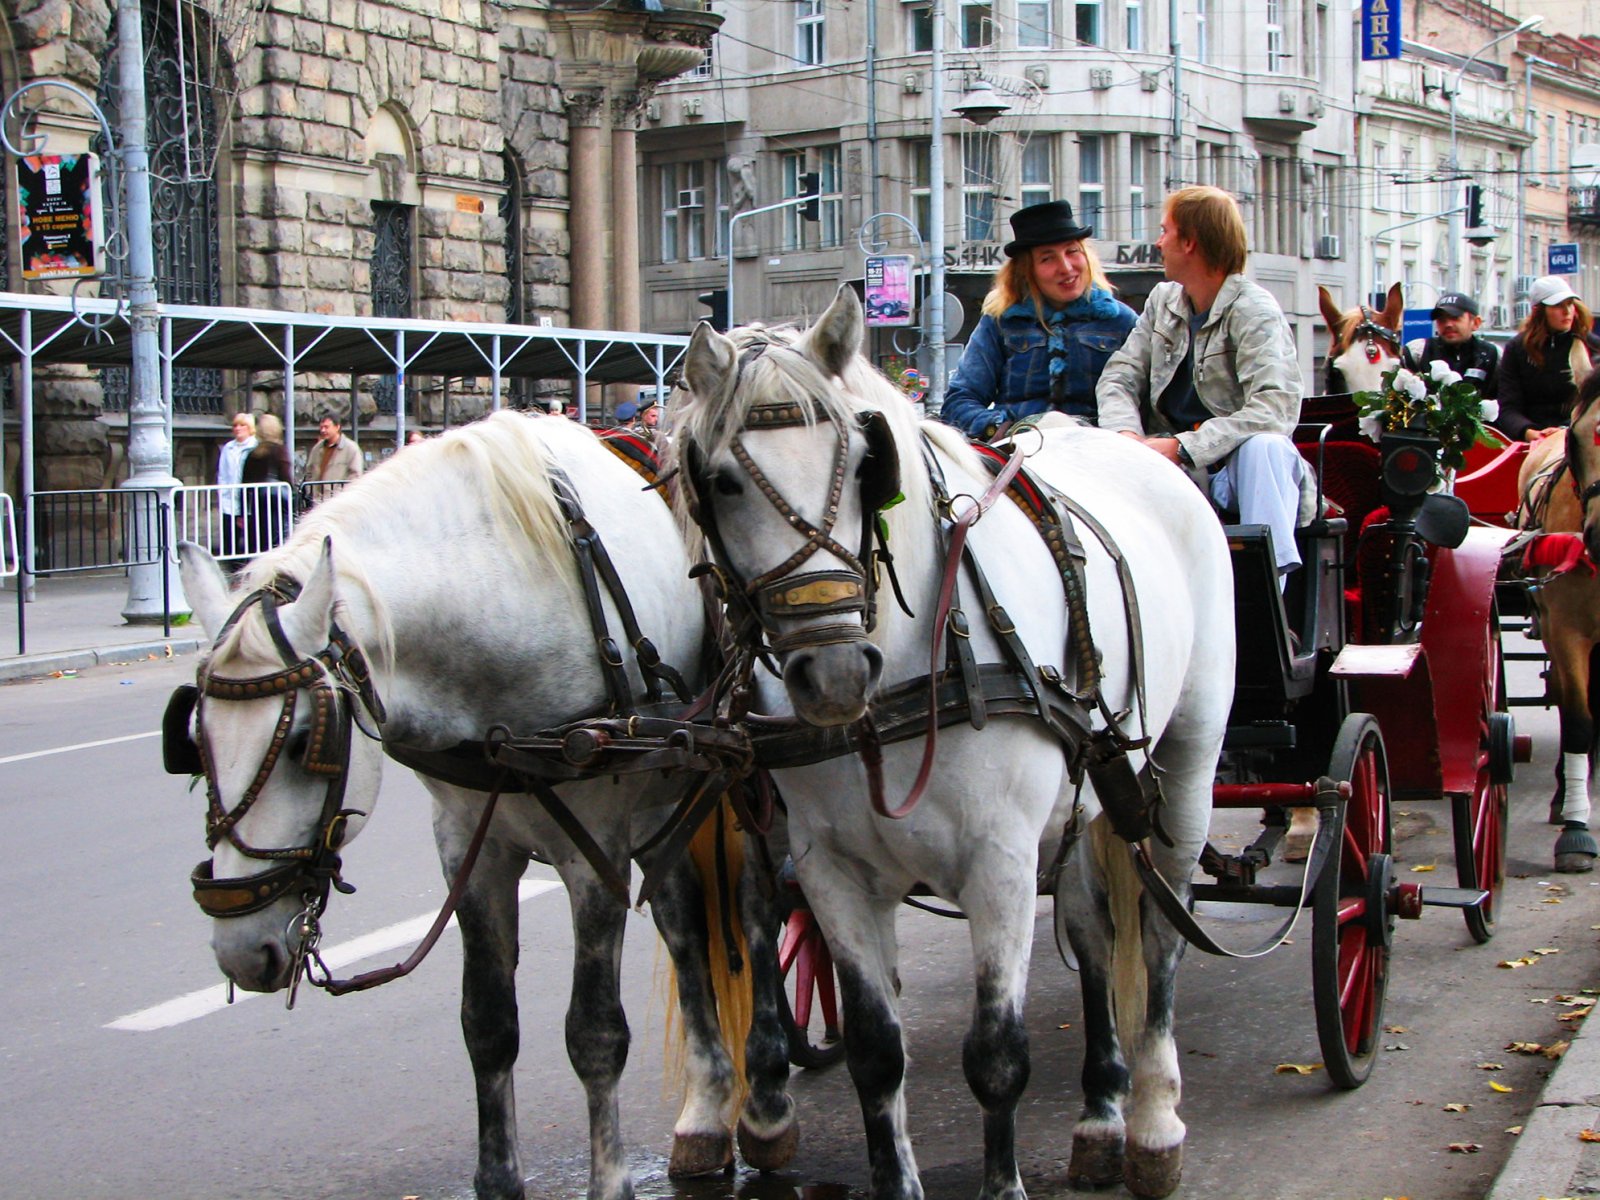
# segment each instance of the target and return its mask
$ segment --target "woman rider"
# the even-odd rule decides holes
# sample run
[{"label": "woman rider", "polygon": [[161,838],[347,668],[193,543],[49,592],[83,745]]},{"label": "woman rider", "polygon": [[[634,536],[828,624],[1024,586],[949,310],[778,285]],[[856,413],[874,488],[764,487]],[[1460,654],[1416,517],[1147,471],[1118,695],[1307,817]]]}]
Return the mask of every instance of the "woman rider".
[{"label": "woman rider", "polygon": [[1504,352],[1499,371],[1499,414],[1493,423],[1512,440],[1532,442],[1566,427],[1577,390],[1600,357],[1600,338],[1595,337],[1592,314],[1561,276],[1547,276],[1536,280],[1529,291],[1530,313]]},{"label": "woman rider", "polygon": [[1093,230],[1077,224],[1067,201],[1051,201],[1022,208],[1009,219],[1015,238],[1003,248],[1008,260],[997,270],[980,320],[951,379],[940,418],[974,438],[989,439],[1014,420],[1056,410],[1092,423],[1096,416],[1095,385],[1108,359],[1122,344],[1137,321],[1137,313],[1116,299],[1089,240]]}]

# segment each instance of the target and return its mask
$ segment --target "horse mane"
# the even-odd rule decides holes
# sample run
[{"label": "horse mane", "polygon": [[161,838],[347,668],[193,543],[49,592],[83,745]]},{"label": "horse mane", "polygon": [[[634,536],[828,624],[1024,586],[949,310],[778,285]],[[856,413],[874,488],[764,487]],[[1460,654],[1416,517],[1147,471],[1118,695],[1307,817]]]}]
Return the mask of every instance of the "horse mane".
[{"label": "horse mane", "polygon": [[[507,554],[532,576],[547,572],[576,588],[571,567],[570,534],[551,481],[550,468],[562,446],[595,441],[593,433],[574,422],[502,410],[479,421],[406,448],[346,488],[325,499],[297,523],[291,536],[279,547],[256,558],[241,572],[240,587],[247,591],[266,586],[282,574],[303,583],[315,568],[325,539],[332,537],[340,583],[357,589],[368,601],[376,622],[374,649],[385,663],[392,661],[393,630],[387,609],[362,564],[364,531],[408,524],[430,527],[433,514],[470,496],[479,501],[504,544],[526,549],[526,554]],[[217,650],[221,656],[236,648],[274,654],[270,646],[238,628]]]}]

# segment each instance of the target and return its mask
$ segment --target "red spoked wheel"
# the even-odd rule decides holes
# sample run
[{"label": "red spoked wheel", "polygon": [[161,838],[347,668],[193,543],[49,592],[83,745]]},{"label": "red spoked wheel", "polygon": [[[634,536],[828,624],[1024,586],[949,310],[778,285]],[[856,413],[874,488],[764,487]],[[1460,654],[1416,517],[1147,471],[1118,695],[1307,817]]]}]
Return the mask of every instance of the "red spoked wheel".
[{"label": "red spoked wheel", "polygon": [[778,964],[781,984],[778,994],[779,1016],[788,1035],[790,1063],[799,1068],[820,1069],[837,1063],[844,1055],[833,961],[825,939],[812,911],[802,905],[790,910],[778,940]]},{"label": "red spoked wheel", "polygon": [[1313,899],[1313,991],[1319,1041],[1330,1080],[1343,1089],[1357,1088],[1369,1077],[1379,1044],[1395,916],[1389,901],[1392,872],[1389,779],[1382,735],[1373,716],[1351,713],[1342,724],[1330,760],[1329,777],[1350,783],[1351,797],[1335,817],[1335,842],[1315,881]]},{"label": "red spoked wheel", "polygon": [[1492,609],[1487,624],[1488,649],[1484,674],[1477,770],[1471,795],[1452,797],[1452,819],[1458,883],[1461,887],[1482,889],[1489,894],[1482,904],[1462,910],[1468,931],[1477,943],[1486,943],[1494,936],[1505,876],[1505,860],[1508,831],[1508,784],[1511,778],[1514,725],[1508,710],[1498,614]]}]

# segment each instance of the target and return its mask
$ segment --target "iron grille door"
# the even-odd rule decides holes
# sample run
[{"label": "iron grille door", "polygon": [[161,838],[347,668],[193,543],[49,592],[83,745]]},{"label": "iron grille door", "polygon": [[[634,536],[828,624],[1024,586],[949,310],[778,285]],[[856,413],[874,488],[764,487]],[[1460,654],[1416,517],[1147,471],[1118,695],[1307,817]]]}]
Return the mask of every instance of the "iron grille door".
[{"label": "iron grille door", "polygon": [[[412,316],[412,207],[405,205],[375,201],[372,205],[375,237],[370,271],[373,316],[408,318]],[[398,380],[396,375],[384,375],[376,381],[372,389],[378,413],[393,415],[397,411]],[[408,386],[408,398],[414,394]]]}]

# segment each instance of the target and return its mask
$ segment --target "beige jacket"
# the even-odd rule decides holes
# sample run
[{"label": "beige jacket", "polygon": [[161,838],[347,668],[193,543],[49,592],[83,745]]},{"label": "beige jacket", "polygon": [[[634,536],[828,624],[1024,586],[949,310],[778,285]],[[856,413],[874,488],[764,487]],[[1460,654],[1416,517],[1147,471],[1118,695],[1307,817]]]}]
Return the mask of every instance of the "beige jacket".
[{"label": "beige jacket", "polygon": [[[1297,352],[1285,317],[1273,296],[1238,273],[1226,279],[1197,338],[1193,379],[1200,401],[1214,416],[1193,430],[1176,431],[1176,436],[1198,467],[1208,467],[1223,460],[1247,437],[1261,433],[1291,435],[1299,419],[1302,389]],[[1180,284],[1169,281],[1155,286],[1129,339],[1109,360],[1097,384],[1098,425],[1109,430],[1153,434],[1173,432],[1153,405],[1176,374],[1189,350],[1191,306]]]}]

